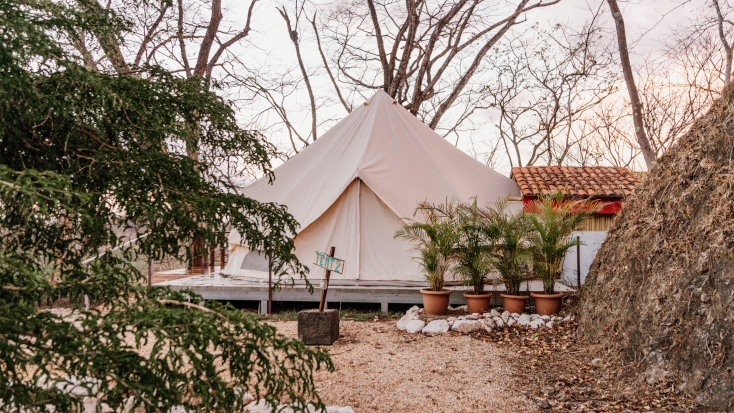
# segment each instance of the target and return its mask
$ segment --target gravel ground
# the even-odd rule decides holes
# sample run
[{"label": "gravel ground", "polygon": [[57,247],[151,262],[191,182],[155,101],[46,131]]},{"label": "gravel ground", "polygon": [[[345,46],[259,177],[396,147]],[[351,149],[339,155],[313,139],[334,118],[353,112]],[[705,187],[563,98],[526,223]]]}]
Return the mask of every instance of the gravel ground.
[{"label": "gravel ground", "polygon": [[[412,335],[397,331],[394,322],[364,322],[342,321],[340,325],[340,339],[329,350],[336,369],[335,373],[317,372],[317,388],[326,405],[350,406],[358,413],[367,412],[537,412],[534,402],[518,391],[512,376],[515,371],[509,359],[508,350],[489,342],[480,341],[468,336],[449,333],[431,337],[420,334]],[[297,337],[297,322],[269,322],[283,334],[290,337]]]}]

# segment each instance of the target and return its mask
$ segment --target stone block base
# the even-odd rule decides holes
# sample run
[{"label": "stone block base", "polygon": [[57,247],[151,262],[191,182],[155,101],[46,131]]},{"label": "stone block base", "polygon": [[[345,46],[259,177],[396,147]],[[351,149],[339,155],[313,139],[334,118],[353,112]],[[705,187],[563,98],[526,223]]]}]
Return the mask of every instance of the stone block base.
[{"label": "stone block base", "polygon": [[339,315],[338,310],[326,310],[319,312],[317,308],[312,310],[303,310],[298,313],[298,338],[307,345],[330,345],[338,339],[339,335]]}]

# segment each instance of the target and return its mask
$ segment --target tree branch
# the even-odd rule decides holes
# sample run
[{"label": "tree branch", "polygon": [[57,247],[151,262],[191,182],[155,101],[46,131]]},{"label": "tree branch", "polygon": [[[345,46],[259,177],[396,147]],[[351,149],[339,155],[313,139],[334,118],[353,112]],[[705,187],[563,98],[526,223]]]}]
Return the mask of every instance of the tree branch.
[{"label": "tree branch", "polygon": [[326,70],[332,83],[341,102],[348,113],[351,113],[352,109],[350,105],[347,104],[341,93],[341,91],[330,69],[328,64],[324,53],[322,49],[319,35],[318,30],[316,24],[316,13],[314,13],[313,19],[311,23],[313,27],[317,42],[317,46]]},{"label": "tree branch", "polygon": [[187,56],[183,32],[183,7],[182,0],[178,0],[178,36],[184,69],[187,77],[191,77],[191,70]]},{"label": "tree branch", "polygon": [[292,29],[290,20],[284,6],[283,9],[277,9],[286,22],[288,31],[291,39],[295,47],[296,53],[300,68],[306,84],[309,95],[312,114],[312,129],[311,133],[313,142],[317,139],[317,118],[315,100],[313,92],[306,69],[301,56],[297,31],[298,15],[296,15],[296,21],[294,26]]},{"label": "tree branch", "polygon": [[225,50],[233,44],[245,37],[249,34],[251,27],[251,18],[253,13],[253,9],[255,4],[258,0],[252,0],[248,12],[245,28],[237,34],[227,41],[220,46],[212,58],[209,62],[207,69],[207,76],[211,76],[211,73],[217,62]]},{"label": "tree branch", "polygon": [[195,76],[204,76],[207,72],[209,56],[213,42],[217,35],[220,23],[222,19],[221,0],[212,0],[211,18],[204,37],[201,44],[197,58],[197,62],[193,74]]},{"label": "tree branch", "polygon": [[380,26],[373,0],[367,0],[368,5],[375,33],[376,40],[378,48],[378,52],[383,71],[383,90],[388,93],[388,86],[391,82],[391,76],[393,74],[389,71],[389,67],[385,50]]},{"label": "tree branch", "polygon": [[147,31],[141,44],[138,50],[134,63],[135,66],[139,66],[140,62],[148,44],[152,39],[153,35],[157,29],[169,7],[168,3],[164,5],[158,17],[151,27]]}]

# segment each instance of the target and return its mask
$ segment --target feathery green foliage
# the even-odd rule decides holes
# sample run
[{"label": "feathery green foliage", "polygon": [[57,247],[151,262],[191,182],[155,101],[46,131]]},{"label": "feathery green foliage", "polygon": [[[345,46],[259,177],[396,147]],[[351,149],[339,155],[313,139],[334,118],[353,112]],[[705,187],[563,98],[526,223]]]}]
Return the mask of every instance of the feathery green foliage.
[{"label": "feathery green foliage", "polygon": [[[34,411],[79,411],[81,400],[57,389],[69,377],[84,378],[86,388],[95,387],[104,402],[115,408],[127,400],[149,412],[166,411],[178,404],[192,411],[243,411],[241,391],[249,391],[272,402],[287,401],[302,407],[308,402],[320,403],[313,381],[314,369],[333,368],[327,353],[308,349],[302,343],[277,335],[274,329],[233,308],[213,302],[198,304],[202,299],[193,293],[140,287],[143,277],[129,262],[140,256],[190,258],[190,249],[180,248],[198,240],[208,248],[226,246],[227,225],[237,229],[252,248],[272,252],[275,260],[297,274],[304,273],[292,250],[297,224],[286,208],[237,195],[237,190],[214,173],[208,159],[236,155],[242,163],[270,174],[270,151],[258,134],[238,128],[231,106],[214,93],[216,86],[201,78],[180,79],[157,67],[132,68],[126,75],[89,71],[66,46],[88,30],[121,39],[128,24],[89,0],[65,2],[11,0],[0,4],[0,397],[4,410],[14,407]],[[78,304],[86,296],[101,307],[88,310],[77,304],[68,318],[38,308],[64,298]],[[141,238],[119,249],[119,254],[101,254],[131,238]],[[189,157],[186,149],[196,146],[209,156]],[[139,351],[149,344],[150,354]],[[125,239],[118,235],[125,228]]]},{"label": "feathery green foliage", "polygon": [[457,203],[452,200],[442,204],[436,205],[428,203],[419,203],[415,213],[421,213],[423,220],[419,221],[406,219],[407,223],[395,233],[394,238],[406,240],[414,245],[414,250],[419,254],[415,258],[418,262],[431,291],[442,291],[444,286],[445,274],[451,268],[453,255],[457,244],[460,238],[460,232],[457,225],[458,209]]},{"label": "feathery green foliage", "polygon": [[539,198],[529,205],[533,213],[527,214],[528,219],[532,227],[532,232],[530,238],[534,260],[533,269],[542,278],[545,294],[554,294],[554,285],[559,276],[563,258],[570,248],[580,244],[579,240],[570,237],[571,232],[579,228],[581,224],[593,214],[602,208],[603,204],[598,201],[590,201],[586,199],[575,200],[565,199],[561,190]]},{"label": "feathery green foliage", "polygon": [[507,201],[498,203],[494,208],[488,210],[486,220],[489,229],[495,236],[496,241],[492,250],[492,261],[494,268],[500,273],[508,295],[520,295],[522,283],[526,281],[528,269],[532,264],[532,258],[528,242],[528,235],[531,228],[524,213],[521,211],[514,213],[507,212]]},{"label": "feathery green foliage", "polygon": [[471,286],[475,295],[485,294],[484,289],[489,274],[493,268],[491,251],[498,234],[491,218],[490,210],[478,207],[476,198],[472,204],[462,204],[458,206],[457,225],[460,236],[453,253],[453,257],[456,263],[453,270],[456,274],[462,276],[464,286]]}]

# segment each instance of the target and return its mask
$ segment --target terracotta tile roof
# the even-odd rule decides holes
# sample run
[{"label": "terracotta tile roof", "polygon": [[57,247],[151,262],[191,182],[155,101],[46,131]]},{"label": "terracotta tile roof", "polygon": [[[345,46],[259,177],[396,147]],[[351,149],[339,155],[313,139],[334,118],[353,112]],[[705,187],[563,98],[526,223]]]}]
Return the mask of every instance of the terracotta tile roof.
[{"label": "terracotta tile roof", "polygon": [[574,167],[552,166],[530,166],[512,168],[511,178],[517,182],[524,196],[547,194],[552,190],[562,189],[567,196],[580,197],[598,196],[615,197],[624,197],[630,195],[632,191],[640,182],[636,175],[630,170],[620,167]]}]

